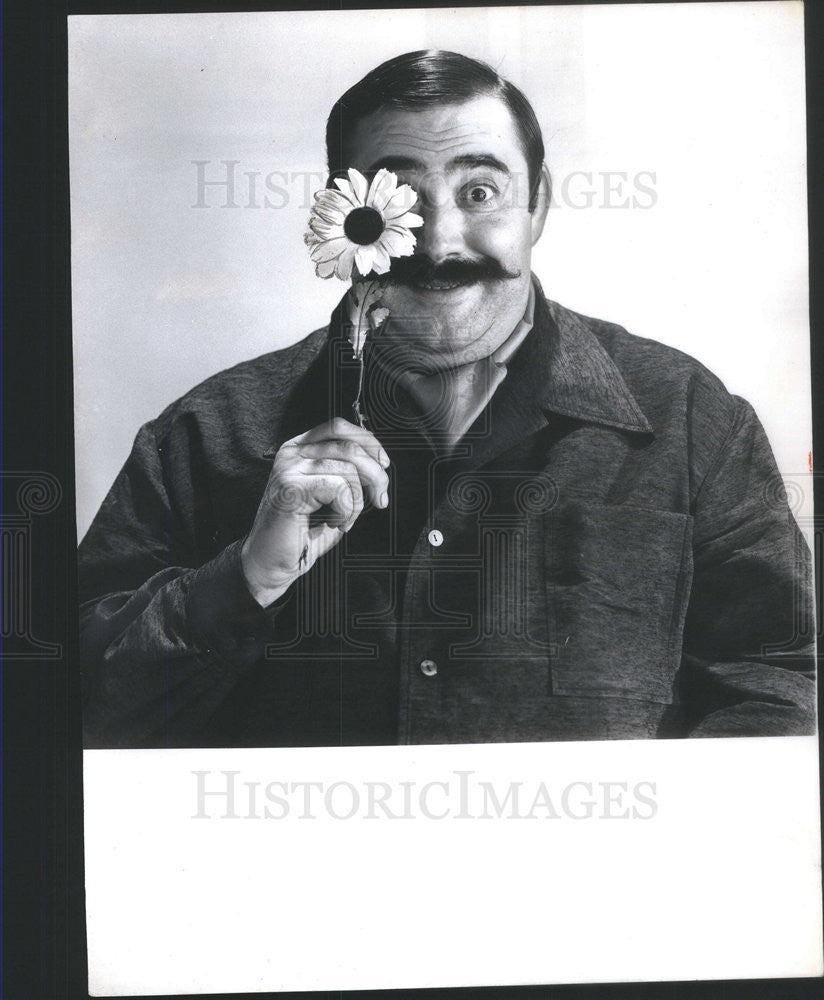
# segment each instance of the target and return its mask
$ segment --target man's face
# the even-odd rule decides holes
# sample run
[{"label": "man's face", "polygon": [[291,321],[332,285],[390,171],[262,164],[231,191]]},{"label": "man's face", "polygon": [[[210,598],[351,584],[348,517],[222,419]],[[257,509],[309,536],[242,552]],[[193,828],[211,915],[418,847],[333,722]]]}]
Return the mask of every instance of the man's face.
[{"label": "man's face", "polygon": [[[545,210],[528,211],[528,167],[511,115],[503,102],[494,96],[481,96],[467,101],[419,111],[381,109],[359,122],[351,139],[352,165],[368,176],[383,166],[396,173],[400,183],[410,183],[420,198],[414,210],[424,217],[424,227],[416,229],[415,258],[394,259],[390,282],[383,295],[383,304],[390,308],[392,335],[409,338],[432,369],[462,364],[490,353],[503,342],[523,315],[529,291],[531,249],[541,232]],[[421,274],[418,258],[433,265]]]}]

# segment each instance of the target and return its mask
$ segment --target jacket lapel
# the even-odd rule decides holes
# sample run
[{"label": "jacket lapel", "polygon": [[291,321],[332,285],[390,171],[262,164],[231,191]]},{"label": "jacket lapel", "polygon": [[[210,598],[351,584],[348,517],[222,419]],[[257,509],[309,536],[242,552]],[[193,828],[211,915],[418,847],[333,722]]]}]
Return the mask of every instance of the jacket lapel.
[{"label": "jacket lapel", "polygon": [[650,434],[653,429],[628,387],[619,369],[583,317],[541,297],[541,304],[546,307],[542,338],[537,346],[540,356],[535,362],[540,365],[545,379],[541,399],[546,410],[576,419],[630,432]]}]

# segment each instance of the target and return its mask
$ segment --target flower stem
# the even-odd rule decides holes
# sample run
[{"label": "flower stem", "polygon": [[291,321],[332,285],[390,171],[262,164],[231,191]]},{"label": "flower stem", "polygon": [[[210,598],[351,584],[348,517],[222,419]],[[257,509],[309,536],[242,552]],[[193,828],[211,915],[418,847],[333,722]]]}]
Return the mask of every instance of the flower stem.
[{"label": "flower stem", "polygon": [[353,410],[357,423],[360,428],[365,428],[365,419],[360,406],[363,388],[364,378],[364,369],[365,367],[363,353],[362,351],[358,358],[359,364],[359,377],[357,395],[353,404]]},{"label": "flower stem", "polygon": [[359,363],[359,375],[357,395],[353,404],[353,411],[359,427],[365,428],[365,417],[361,408],[365,369],[364,352],[366,337],[365,333],[361,344],[361,331],[367,322],[365,312],[366,306],[369,301],[370,293],[377,283],[373,280],[362,295],[360,308],[357,319],[357,326],[355,330],[355,343],[360,345],[360,350],[356,356]]}]

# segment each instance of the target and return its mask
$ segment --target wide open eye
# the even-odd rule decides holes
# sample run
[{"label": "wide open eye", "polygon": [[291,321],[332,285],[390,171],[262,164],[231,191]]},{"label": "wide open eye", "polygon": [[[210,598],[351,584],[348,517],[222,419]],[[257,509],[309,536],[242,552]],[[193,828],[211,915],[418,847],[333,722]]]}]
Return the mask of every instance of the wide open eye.
[{"label": "wide open eye", "polygon": [[496,206],[499,192],[496,186],[487,182],[472,182],[463,188],[461,194],[461,201],[467,208],[475,210],[488,210]]}]

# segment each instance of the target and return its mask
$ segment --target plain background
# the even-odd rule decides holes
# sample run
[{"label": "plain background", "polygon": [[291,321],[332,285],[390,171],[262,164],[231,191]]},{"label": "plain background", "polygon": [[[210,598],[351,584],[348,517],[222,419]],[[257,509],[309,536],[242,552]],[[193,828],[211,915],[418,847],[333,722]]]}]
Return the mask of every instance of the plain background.
[{"label": "plain background", "polygon": [[[400,52],[427,47],[451,48],[485,60],[522,88],[533,104],[544,132],[557,197],[532,265],[549,297],[583,313],[610,320],[690,353],[756,406],[800,513],[812,514],[806,475],[811,440],[807,292],[803,14],[801,3],[734,4],[79,17],[69,19],[73,328],[78,535],[82,535],[128,453],[137,428],[192,386],[229,365],[297,341],[325,322],[345,286],[316,278],[301,239],[308,215],[307,193],[323,185],[325,120],[336,98],[370,68]],[[226,179],[225,160],[236,161],[234,207],[225,207],[226,188],[207,187],[199,209],[197,160],[205,161],[205,180]]]}]

